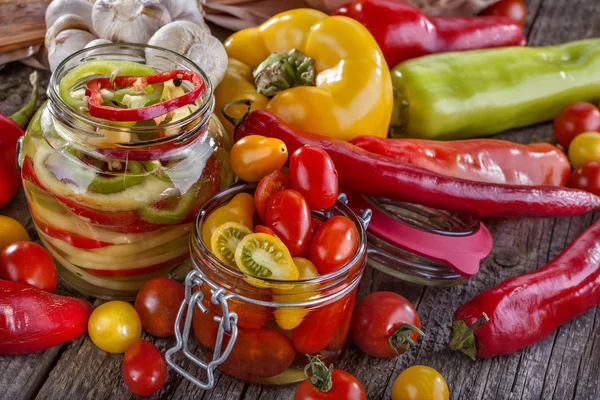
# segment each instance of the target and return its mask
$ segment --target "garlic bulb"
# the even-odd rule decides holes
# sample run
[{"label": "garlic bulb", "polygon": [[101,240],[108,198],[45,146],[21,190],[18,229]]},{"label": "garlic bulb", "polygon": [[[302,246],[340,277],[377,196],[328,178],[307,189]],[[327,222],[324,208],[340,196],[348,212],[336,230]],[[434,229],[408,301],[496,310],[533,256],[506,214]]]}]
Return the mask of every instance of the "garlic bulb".
[{"label": "garlic bulb", "polygon": [[[219,40],[204,30],[200,26],[188,21],[175,21],[163,27],[156,32],[149,41],[148,44],[168,49],[184,55],[196,63],[209,77],[213,86],[216,87],[224,77],[227,66],[228,60],[227,54],[223,45]],[[152,61],[152,65],[161,61],[158,59]],[[152,54],[147,50],[147,58]]]},{"label": "garlic bulb", "polygon": [[166,7],[161,4],[159,0],[97,0],[93,6],[92,15],[93,28],[97,33],[100,38],[116,42],[121,42],[146,43],[155,32],[161,27],[171,22],[171,17]]},{"label": "garlic bulb", "polygon": [[53,0],[46,9],[45,18],[46,27],[51,27],[57,19],[66,14],[72,14],[83,18],[87,26],[91,29],[93,25],[91,16],[92,14],[92,9],[93,1],[83,0]]},{"label": "garlic bulb", "polygon": [[204,20],[201,10],[201,4],[199,4],[195,1],[191,0],[161,0],[161,2],[169,11],[172,21],[189,21],[194,23],[210,33],[210,29]]},{"label": "garlic bulb", "polygon": [[58,18],[46,33],[45,44],[48,50],[48,57],[50,69],[54,70],[60,62],[72,54],[83,49],[86,44],[97,38],[92,32],[92,30],[83,18],[72,14],[67,14]]}]

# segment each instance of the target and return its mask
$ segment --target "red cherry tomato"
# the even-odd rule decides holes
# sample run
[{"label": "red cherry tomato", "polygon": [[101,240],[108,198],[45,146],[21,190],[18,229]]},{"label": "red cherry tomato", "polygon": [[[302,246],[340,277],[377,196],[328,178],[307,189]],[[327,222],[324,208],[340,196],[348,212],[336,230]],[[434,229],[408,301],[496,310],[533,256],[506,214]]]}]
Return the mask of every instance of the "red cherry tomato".
[{"label": "red cherry tomato", "polygon": [[315,233],[324,225],[324,221],[320,219],[313,217],[312,218],[312,225],[313,233]]},{"label": "red cherry tomato", "polygon": [[291,182],[289,177],[280,171],[275,171],[261,179],[254,194],[254,198],[256,210],[260,218],[264,223],[265,219],[265,213],[268,202],[275,193],[282,190],[291,189]]},{"label": "red cherry tomato", "polygon": [[163,356],[154,344],[145,340],[140,340],[131,345],[125,352],[122,367],[123,378],[126,386],[133,394],[140,396],[150,396],[159,391],[165,383],[167,373],[165,360]]},{"label": "red cherry tomato", "polygon": [[585,190],[594,194],[600,197],[600,161],[589,161],[578,168],[574,170],[571,176],[569,186],[575,188]]},{"label": "red cherry tomato", "polygon": [[325,222],[324,224],[315,234],[312,241],[310,251],[310,258],[317,268],[320,275],[326,274],[339,268],[348,262],[355,253],[358,247],[358,233],[352,221],[344,216],[334,216]]},{"label": "red cherry tomato", "polygon": [[600,110],[592,104],[585,102],[577,102],[569,105],[562,109],[554,119],[554,133],[557,140],[567,151],[572,140],[578,135],[584,132],[600,132]]},{"label": "red cherry tomato", "polygon": [[307,202],[299,192],[292,190],[284,190],[274,194],[269,201],[267,205],[265,223],[270,227],[286,246],[292,256],[300,255],[307,253],[311,242],[312,234],[312,225],[310,209]]},{"label": "red cherry tomato", "polygon": [[[222,371],[229,375],[239,379],[246,380],[252,377],[263,378],[273,377],[285,371],[293,362],[296,354],[290,340],[283,334],[276,330],[263,327],[252,329],[239,328],[237,339],[229,356],[225,362],[218,367]],[[224,346],[228,343],[229,336],[225,335]]]},{"label": "red cherry tomato", "polygon": [[311,146],[305,146],[296,150],[292,155],[290,159],[290,175],[293,188],[302,194],[305,198],[309,205],[310,209],[315,210],[332,207],[337,199],[338,191],[338,174],[332,161],[328,154],[320,148]]},{"label": "red cherry tomato", "polygon": [[336,329],[333,334],[332,338],[326,346],[325,350],[334,352],[341,351],[344,347],[347,341],[349,333],[352,316],[353,308],[355,302],[356,296],[356,290],[353,290],[349,296],[344,307],[341,312],[340,318],[341,322]]},{"label": "red cherry tomato", "polygon": [[525,2],[522,0],[500,0],[487,8],[481,12],[481,15],[490,15],[507,17],[513,20],[518,22],[521,26],[525,25],[527,17],[527,8]]},{"label": "red cherry tomato", "polygon": [[269,235],[276,236],[275,232],[273,232],[273,230],[263,225],[256,225],[254,229],[254,232],[257,233],[264,233]]},{"label": "red cherry tomato", "polygon": [[54,261],[51,255],[41,246],[35,243],[26,241],[18,241],[5,248],[0,254],[0,279],[28,284],[42,290],[50,292],[54,292],[56,288],[58,277]]},{"label": "red cherry tomato", "polygon": [[347,310],[352,308],[355,297],[355,290],[344,297],[329,304],[321,305],[309,312],[299,326],[292,330],[292,341],[295,349],[299,352],[305,354],[317,354],[334,341],[340,327],[346,324],[352,313]]},{"label": "red cherry tomato", "polygon": [[150,280],[144,284],[138,293],[135,300],[135,308],[140,318],[143,329],[154,336],[162,337],[166,337],[174,335],[174,327],[177,314],[181,304],[185,297],[185,289],[183,285],[171,279],[164,277],[159,277]]},{"label": "red cherry tomato", "polygon": [[418,338],[419,333],[410,327],[420,328],[420,321],[416,309],[407,299],[393,292],[378,292],[370,294],[361,300],[354,310],[350,329],[353,340],[364,353],[374,357],[393,357],[398,354],[388,343],[388,339],[392,336],[392,344],[398,352],[402,353],[411,348]]},{"label": "red cherry tomato", "polygon": [[[317,380],[317,386],[313,385],[309,379],[302,382],[297,389],[294,400],[367,400],[365,391],[360,382],[352,375],[344,371],[335,369],[328,371],[325,365],[319,360],[311,359],[313,374],[318,374],[321,379]],[[329,381],[328,376],[331,380],[331,387],[327,389],[325,382]],[[320,364],[320,368],[315,368],[314,364]]]}]

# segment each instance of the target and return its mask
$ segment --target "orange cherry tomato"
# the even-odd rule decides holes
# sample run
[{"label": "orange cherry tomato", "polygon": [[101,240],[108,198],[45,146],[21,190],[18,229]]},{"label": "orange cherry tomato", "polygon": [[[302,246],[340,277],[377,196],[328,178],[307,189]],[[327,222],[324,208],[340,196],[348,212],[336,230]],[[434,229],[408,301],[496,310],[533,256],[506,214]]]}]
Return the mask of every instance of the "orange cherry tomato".
[{"label": "orange cherry tomato", "polygon": [[288,154],[286,146],[281,140],[273,138],[268,138],[258,135],[251,135],[241,139],[234,144],[230,153],[231,166],[235,174],[243,180],[249,182],[257,182],[272,172],[281,169],[287,160]]}]

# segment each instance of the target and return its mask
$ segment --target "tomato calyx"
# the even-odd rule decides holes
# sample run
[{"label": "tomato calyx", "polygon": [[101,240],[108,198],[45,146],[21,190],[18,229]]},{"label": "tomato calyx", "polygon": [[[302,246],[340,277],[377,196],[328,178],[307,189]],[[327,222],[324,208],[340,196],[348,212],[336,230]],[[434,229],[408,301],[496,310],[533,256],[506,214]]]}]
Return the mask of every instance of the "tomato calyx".
[{"label": "tomato calyx", "polygon": [[482,316],[478,319],[469,327],[465,321],[461,320],[455,320],[452,325],[453,337],[449,345],[450,349],[457,352],[459,350],[475,361],[477,357],[477,348],[474,334],[477,329],[489,322],[489,318],[486,313],[482,313]]},{"label": "tomato calyx", "polygon": [[411,338],[411,334],[416,333],[421,336],[425,336],[424,332],[415,326],[407,323],[402,323],[404,324],[399,325],[395,332],[389,337],[387,341],[388,345],[397,355],[401,355],[412,348],[416,346],[416,341]]},{"label": "tomato calyx", "polygon": [[304,373],[307,380],[316,389],[321,392],[327,392],[331,390],[333,386],[332,375],[334,367],[333,363],[329,368],[323,363],[318,355],[312,357],[307,355],[309,359],[309,363],[304,367]]}]

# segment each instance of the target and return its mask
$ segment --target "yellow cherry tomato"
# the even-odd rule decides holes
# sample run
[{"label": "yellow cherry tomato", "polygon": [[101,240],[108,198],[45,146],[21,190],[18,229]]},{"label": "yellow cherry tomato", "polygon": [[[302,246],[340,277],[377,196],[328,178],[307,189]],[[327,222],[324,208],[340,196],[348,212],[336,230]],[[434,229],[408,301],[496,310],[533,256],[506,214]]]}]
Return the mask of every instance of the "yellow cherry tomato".
[{"label": "yellow cherry tomato", "polygon": [[139,340],[142,332],[141,323],[140,319],[134,307],[129,303],[121,301],[111,301],[101,305],[94,310],[91,315],[88,322],[88,333],[92,341],[96,346],[105,351],[111,353],[124,353],[130,345]]},{"label": "yellow cherry tomato", "polygon": [[211,238],[211,251],[221,261],[235,268],[237,268],[235,260],[235,252],[238,244],[246,235],[254,233],[249,228],[241,224],[233,222],[228,222],[218,227],[213,234]]},{"label": "yellow cherry tomato", "polygon": [[230,153],[230,161],[234,173],[243,180],[247,182],[257,182],[267,175],[281,168],[287,160],[288,156],[287,148],[283,141],[273,138],[268,138],[258,135],[251,135],[241,139],[234,144]]},{"label": "yellow cherry tomato", "polygon": [[[318,295],[318,291],[310,292],[312,290],[316,290],[318,284],[308,284],[296,285],[292,288],[287,290],[273,289],[279,295],[273,295],[274,301],[281,303],[296,303],[306,301],[312,297]],[[274,315],[277,323],[283,330],[291,330],[299,326],[302,321],[309,311],[303,307],[280,307],[275,310]],[[293,260],[298,270],[299,274],[298,280],[317,278],[319,275],[317,269],[311,261],[305,258],[299,257],[294,257]]]},{"label": "yellow cherry tomato", "polygon": [[29,241],[30,239],[28,234],[22,224],[12,218],[5,216],[0,216],[0,251],[4,250],[9,245],[18,241]]},{"label": "yellow cherry tomato", "polygon": [[589,161],[600,161],[600,133],[594,132],[587,132],[578,135],[574,138],[569,146],[568,152],[571,163],[575,169]]},{"label": "yellow cherry tomato", "polygon": [[449,390],[446,382],[442,375],[434,369],[426,366],[418,365],[404,370],[397,378],[392,388],[392,400],[449,400]]},{"label": "yellow cherry tomato", "polygon": [[243,225],[251,229],[253,228],[253,218],[255,210],[254,200],[253,196],[247,193],[238,193],[231,201],[212,212],[204,223],[202,229],[202,238],[206,246],[211,250],[211,243],[212,235],[218,227],[228,222],[235,222]]},{"label": "yellow cherry tomato", "polygon": [[296,280],[299,274],[287,247],[279,238],[268,234],[260,233],[255,233],[244,236],[237,246],[235,254],[235,261],[239,269],[243,272],[254,277],[278,280]]}]

